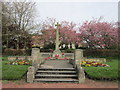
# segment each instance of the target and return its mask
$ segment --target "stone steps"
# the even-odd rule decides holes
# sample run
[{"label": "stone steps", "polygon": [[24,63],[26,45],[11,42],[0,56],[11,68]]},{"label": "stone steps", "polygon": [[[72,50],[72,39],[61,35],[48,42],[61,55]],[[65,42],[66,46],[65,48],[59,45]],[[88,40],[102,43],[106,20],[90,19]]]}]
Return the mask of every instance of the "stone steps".
[{"label": "stone steps", "polygon": [[64,79],[59,78],[61,79],[57,78],[53,79],[49,78],[45,79],[47,78],[43,78],[39,79],[34,79],[34,82],[78,82],[78,80],[76,79],[69,79],[63,78]]},{"label": "stone steps", "polygon": [[59,77],[57,78],[62,77],[69,77],[67,78],[72,77],[77,77],[77,75],[67,75],[61,74],[63,75],[55,74],[36,74],[35,77],[52,77],[50,78],[55,77]]},{"label": "stone steps", "polygon": [[44,71],[40,70],[42,71],[37,71],[37,73],[66,73],[67,74],[72,73],[73,74],[77,72],[75,71],[53,71],[47,70],[49,71]]},{"label": "stone steps", "polygon": [[52,71],[74,71],[76,69],[74,68],[40,68],[37,70],[49,71],[49,70]]},{"label": "stone steps", "polygon": [[76,70],[73,68],[39,68],[36,73],[35,76],[34,82],[78,82],[78,78]]}]

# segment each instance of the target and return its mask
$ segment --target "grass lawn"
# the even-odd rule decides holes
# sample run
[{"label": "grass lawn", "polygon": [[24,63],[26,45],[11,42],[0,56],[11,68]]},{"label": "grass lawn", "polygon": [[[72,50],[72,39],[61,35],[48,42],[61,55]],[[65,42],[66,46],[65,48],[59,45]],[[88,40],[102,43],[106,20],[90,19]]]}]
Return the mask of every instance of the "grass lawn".
[{"label": "grass lawn", "polygon": [[[118,69],[118,64],[120,61],[120,57],[119,59],[117,58],[106,58],[109,60],[104,64],[107,64],[111,66],[112,67],[83,67],[87,76],[88,77],[94,79],[104,79],[115,80],[119,78],[120,78],[120,75],[119,77],[118,72],[120,72],[120,69]],[[5,60],[3,61],[2,62],[2,79],[5,80],[18,80],[22,79],[23,75],[26,73],[29,66],[30,65],[5,65],[6,62],[9,62]]]},{"label": "grass lawn", "polygon": [[107,58],[108,60],[111,59],[111,61],[108,61],[104,63],[107,64],[111,66],[112,67],[83,67],[87,76],[88,77],[94,79],[101,79],[99,80],[105,79],[114,80],[118,80],[118,78],[120,78],[120,76],[118,74],[119,71],[120,73],[120,69],[118,69],[118,64],[120,61],[120,59],[116,58]]},{"label": "grass lawn", "polygon": [[7,61],[2,61],[2,79],[5,80],[20,80],[27,71],[27,70],[29,66],[30,65],[5,65],[6,62],[9,62]]}]

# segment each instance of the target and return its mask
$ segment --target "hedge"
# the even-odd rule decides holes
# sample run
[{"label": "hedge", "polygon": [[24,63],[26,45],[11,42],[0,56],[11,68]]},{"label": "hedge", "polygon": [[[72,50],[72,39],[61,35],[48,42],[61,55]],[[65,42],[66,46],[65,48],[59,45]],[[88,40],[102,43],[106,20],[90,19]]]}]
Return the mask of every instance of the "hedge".
[{"label": "hedge", "polygon": [[[98,57],[96,56],[101,57],[116,57],[120,56],[119,52],[120,54],[120,50],[112,49],[83,49],[84,57],[90,57],[88,56],[94,57]],[[26,55],[30,56],[31,54],[32,49],[30,48],[26,50],[24,49],[18,49],[20,50],[12,49],[9,48],[4,50],[2,55],[13,55],[11,56],[17,55],[21,56],[22,55]],[[74,49],[64,49],[66,50],[61,49],[62,52],[67,53],[74,53]],[[40,49],[40,52],[49,52],[51,53],[55,50],[51,49]]]},{"label": "hedge", "polygon": [[87,56],[95,57],[99,56],[97,57],[116,57],[120,56],[119,54],[120,52],[119,50],[112,49],[114,50],[110,49],[102,49],[94,50],[96,49],[91,50],[89,49],[85,49],[83,53],[84,53],[84,57],[89,57]]},{"label": "hedge", "polygon": [[26,55],[30,56],[31,54],[31,50],[33,49],[29,48],[31,49],[25,49],[27,50],[23,49],[15,50],[17,49],[6,48],[8,49],[4,49],[4,52],[3,50],[2,55],[12,56],[10,55],[14,56],[18,55],[19,56],[23,55],[21,56]]}]

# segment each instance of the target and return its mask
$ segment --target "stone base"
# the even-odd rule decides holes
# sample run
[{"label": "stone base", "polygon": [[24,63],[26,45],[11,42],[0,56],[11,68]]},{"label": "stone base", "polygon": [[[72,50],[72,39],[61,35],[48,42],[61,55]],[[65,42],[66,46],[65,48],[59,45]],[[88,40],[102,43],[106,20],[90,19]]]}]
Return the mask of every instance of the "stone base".
[{"label": "stone base", "polygon": [[55,55],[59,55],[59,58],[62,58],[62,54],[60,50],[55,50],[53,53],[52,57],[55,57]]}]

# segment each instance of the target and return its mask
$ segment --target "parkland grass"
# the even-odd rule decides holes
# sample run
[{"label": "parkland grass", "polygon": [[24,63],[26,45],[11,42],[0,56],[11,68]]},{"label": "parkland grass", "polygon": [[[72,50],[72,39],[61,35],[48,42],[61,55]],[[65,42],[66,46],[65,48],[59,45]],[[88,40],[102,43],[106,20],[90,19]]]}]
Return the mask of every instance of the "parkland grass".
[{"label": "parkland grass", "polygon": [[5,63],[9,62],[7,61],[2,61],[2,79],[5,80],[18,80],[22,79],[23,75],[26,74],[27,70],[29,66],[27,65],[5,65]]},{"label": "parkland grass", "polygon": [[111,66],[112,67],[83,67],[85,71],[87,77],[92,78],[90,79],[104,80],[118,80],[120,77],[118,74],[120,73],[120,69],[118,68],[118,64],[120,61],[120,59],[118,58],[108,58],[107,57],[108,61],[104,63],[107,64]]}]

